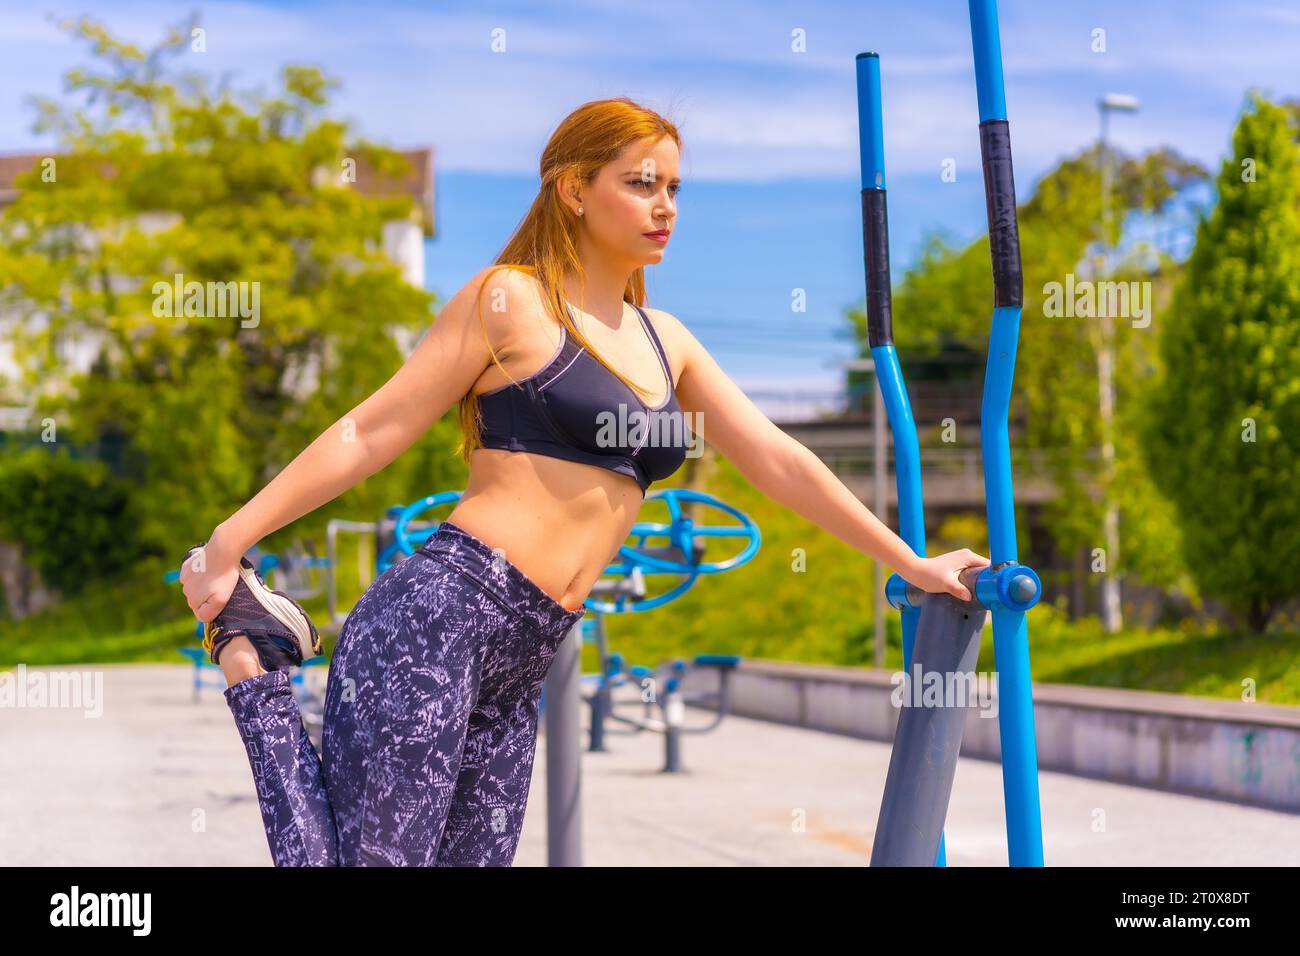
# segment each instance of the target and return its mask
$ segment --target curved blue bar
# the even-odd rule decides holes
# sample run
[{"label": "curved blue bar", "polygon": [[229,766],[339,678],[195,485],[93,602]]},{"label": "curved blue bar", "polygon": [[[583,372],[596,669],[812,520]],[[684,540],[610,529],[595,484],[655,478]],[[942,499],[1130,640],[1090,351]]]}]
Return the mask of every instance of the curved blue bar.
[{"label": "curved blue bar", "polygon": [[878,346],[871,350],[894,442],[900,537],[920,556],[926,556],[925,531],[918,439],[912,412],[894,346]]},{"label": "curved blue bar", "polygon": [[[995,291],[981,415],[981,432],[990,552],[993,567],[1018,561],[1008,427],[1008,414],[1015,365],[1021,309],[1018,244],[1003,251],[1016,268],[1013,276],[1006,272],[994,238],[1016,242],[1014,197],[992,192],[1000,183],[992,176],[985,132],[1007,120],[996,0],[969,0],[986,187]],[[997,600],[991,610],[999,701],[999,725],[1009,863],[1013,866],[1043,866],[1043,854],[1040,801],[1027,626],[1024,610],[1033,605],[1041,594],[1041,584],[1030,568],[999,574]],[[1007,588],[1016,573],[1033,576],[1036,594],[1018,610]],[[1000,158],[1004,160],[1005,187],[1010,188],[1010,155]],[[1016,281],[1010,297],[1000,295],[1008,277]],[[1010,231],[998,220],[1004,215],[1010,216]],[[983,590],[988,592],[988,579],[981,575]],[[999,211],[999,201],[1010,206]]]},{"label": "curved blue bar", "polygon": [[875,52],[857,54],[856,62],[859,118],[860,162],[862,189],[885,189],[883,142],[883,129],[879,59]]},{"label": "curved blue bar", "polygon": [[1007,119],[1006,111],[1004,85],[996,0],[969,0],[970,15],[978,100],[979,118],[981,122],[993,119]]},{"label": "curved blue bar", "polygon": [[[998,676],[999,726],[1009,865],[1043,867],[1042,828],[1027,623],[1024,611],[1008,607],[1005,583],[1010,579],[1003,573],[996,605],[990,610],[993,622],[995,664]],[[1008,427],[1008,416],[1022,308],[1009,306],[993,309],[981,417],[981,432],[990,551],[993,566],[1018,561]],[[1041,595],[1041,584],[1030,568],[1019,571],[1033,575]]]},{"label": "curved blue bar", "polygon": [[986,511],[989,531],[990,559],[994,566],[1010,561],[1018,561],[1008,427],[1008,414],[1014,375],[1021,307],[994,308],[991,327],[981,412],[981,439],[986,491]]},{"label": "curved blue bar", "polygon": [[995,607],[990,613],[993,623],[995,664],[997,675],[998,714],[1009,865],[1041,867],[1044,863],[1039,785],[1026,614]]}]

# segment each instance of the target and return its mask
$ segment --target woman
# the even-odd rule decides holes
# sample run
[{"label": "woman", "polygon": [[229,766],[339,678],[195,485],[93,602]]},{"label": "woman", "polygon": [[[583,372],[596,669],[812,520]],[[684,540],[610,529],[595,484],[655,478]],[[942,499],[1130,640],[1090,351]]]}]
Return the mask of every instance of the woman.
[{"label": "woman", "polygon": [[[970,598],[956,573],[989,561],[967,550],[919,559],[812,454],[764,417],[676,317],[645,307],[644,266],[659,264],[676,223],[680,138],[672,122],[621,97],[587,103],[570,114],[553,133],[540,160],[540,192],[494,266],[479,273],[447,303],[419,345],[388,382],[313,442],[253,499],[214,531],[199,561],[186,561],[182,579],[190,607],[209,627],[208,646],[230,683],[225,693],[249,755],[275,864],[510,865],[515,854],[531,779],[541,685],[558,646],[583,615],[583,601],[635,523],[648,484],[669,477],[686,457],[685,419],[762,491],[924,589]],[[286,668],[320,651],[314,628],[291,599],[266,590],[241,554],[263,537],[330,500],[392,461],[458,401],[470,476],[463,497],[423,548],[378,577],[348,615],[330,663],[320,758],[304,731]]]}]

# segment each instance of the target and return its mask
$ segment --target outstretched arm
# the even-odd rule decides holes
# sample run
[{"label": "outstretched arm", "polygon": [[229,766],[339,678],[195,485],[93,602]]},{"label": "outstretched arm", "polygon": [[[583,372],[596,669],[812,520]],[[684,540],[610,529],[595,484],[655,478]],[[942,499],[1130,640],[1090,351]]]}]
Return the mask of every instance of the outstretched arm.
[{"label": "outstretched arm", "polygon": [[677,390],[679,404],[700,427],[700,437],[717,449],[763,494],[899,573],[904,579],[928,592],[948,592],[966,601],[972,597],[956,576],[963,567],[986,567],[990,560],[965,548],[929,559],[918,557],[907,544],[877,518],[814,453],[776,426],[719,367],[715,360],[680,321],[659,309],[654,312],[670,329],[684,361]]},{"label": "outstretched arm", "polygon": [[[485,269],[449,300],[413,352],[385,384],[323,432],[238,511],[221,523],[204,546],[206,573],[185,566],[180,577],[188,602],[201,620],[210,621],[226,603],[234,586],[240,556],[257,541],[342,494],[354,485],[387,466],[465,395],[491,360],[488,346],[474,306],[475,296],[484,279]],[[484,287],[482,313],[494,337],[508,320],[508,314],[493,313],[489,306],[498,288],[510,302],[526,287],[506,270],[493,275]],[[199,607],[209,598],[212,602],[200,612]]]}]

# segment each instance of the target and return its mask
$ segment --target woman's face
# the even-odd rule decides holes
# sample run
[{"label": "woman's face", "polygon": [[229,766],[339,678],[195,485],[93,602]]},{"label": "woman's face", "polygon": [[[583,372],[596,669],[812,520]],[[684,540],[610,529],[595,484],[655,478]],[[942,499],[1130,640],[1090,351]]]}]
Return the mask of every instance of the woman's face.
[{"label": "woman's face", "polygon": [[564,197],[574,212],[581,206],[580,252],[605,256],[629,270],[661,262],[676,220],[676,196],[680,187],[678,146],[670,137],[664,136],[656,142],[642,140],[625,148],[619,157],[602,168],[592,183],[578,187],[576,199],[571,193]]}]

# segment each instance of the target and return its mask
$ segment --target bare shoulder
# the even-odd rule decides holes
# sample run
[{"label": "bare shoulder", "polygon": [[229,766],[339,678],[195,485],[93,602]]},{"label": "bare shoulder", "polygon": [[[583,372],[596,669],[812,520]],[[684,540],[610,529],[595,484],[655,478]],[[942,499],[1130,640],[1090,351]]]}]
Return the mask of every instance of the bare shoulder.
[{"label": "bare shoulder", "polygon": [[516,266],[495,265],[483,268],[469,280],[444,307],[444,313],[449,312],[459,320],[475,324],[481,323],[494,349],[504,351],[509,349],[523,325],[531,326],[542,314],[538,282],[530,273]]},{"label": "bare shoulder", "polygon": [[662,309],[643,307],[672,362],[679,373],[684,369],[693,351],[699,345],[694,336],[676,316]]}]

